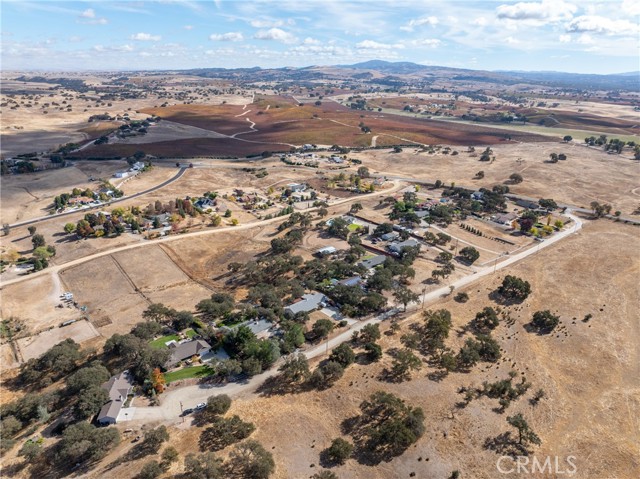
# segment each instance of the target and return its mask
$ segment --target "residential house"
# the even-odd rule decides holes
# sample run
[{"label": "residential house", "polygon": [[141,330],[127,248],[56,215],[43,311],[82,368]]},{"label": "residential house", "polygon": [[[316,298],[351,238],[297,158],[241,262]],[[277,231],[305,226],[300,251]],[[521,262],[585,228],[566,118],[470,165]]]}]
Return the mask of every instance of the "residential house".
[{"label": "residential house", "polygon": [[269,337],[271,334],[271,330],[274,325],[273,323],[264,319],[255,320],[247,321],[241,324],[249,328],[259,339]]},{"label": "residential house", "polygon": [[384,241],[392,241],[399,237],[399,233],[395,231],[391,231],[393,232],[386,233],[380,236],[380,238]]},{"label": "residential house", "polygon": [[377,255],[370,258],[362,260],[358,264],[368,269],[371,269],[384,263],[387,257],[384,255]]},{"label": "residential house", "polygon": [[362,279],[360,275],[355,275],[355,276],[338,281],[337,284],[345,286],[357,286],[361,284],[362,280]]},{"label": "residential house", "polygon": [[173,342],[169,344],[169,348],[171,355],[169,359],[165,365],[166,369],[172,368],[181,361],[189,359],[195,356],[201,357],[206,354],[211,350],[211,346],[206,341],[198,339],[199,340],[190,340],[178,343]]},{"label": "residential house", "polygon": [[136,171],[137,171],[141,170],[145,168],[145,163],[143,162],[137,161],[139,162],[135,162],[131,167],[131,170]]},{"label": "residential house", "polygon": [[312,199],[310,195],[305,195],[304,193],[300,192],[293,192],[290,196],[291,199],[295,202],[299,202],[308,200]]},{"label": "residential house", "polygon": [[101,409],[97,417],[97,422],[104,425],[117,423],[119,414],[133,388],[133,385],[129,377],[128,370],[112,377],[105,383],[101,385],[102,389],[106,390],[109,396],[109,400]]},{"label": "residential house", "polygon": [[414,247],[419,245],[418,241],[412,238],[409,239],[405,241],[393,243],[387,247],[389,250],[395,253],[401,253],[405,248]]},{"label": "residential house", "polygon": [[69,206],[80,205],[84,205],[92,203],[94,201],[93,198],[90,198],[81,196],[79,197],[73,197],[68,200],[68,204]]},{"label": "residential house", "polygon": [[476,191],[471,194],[471,199],[474,200],[479,201],[483,199],[484,195],[484,193],[480,191]]},{"label": "residential house", "polygon": [[115,178],[125,178],[129,176],[129,172],[127,171],[123,171],[125,172],[116,172],[114,175]]},{"label": "residential house", "polygon": [[287,185],[287,188],[291,190],[292,192],[297,193],[305,191],[308,187],[304,184],[292,183]]},{"label": "residential house", "polygon": [[512,222],[517,219],[517,215],[514,213],[507,213],[505,214],[497,214],[493,219],[494,222],[502,225],[511,226]]},{"label": "residential house", "polygon": [[539,208],[539,204],[536,202],[528,200],[522,199],[517,199],[515,202],[517,206],[519,206],[523,208],[535,210],[535,209]]},{"label": "residential house", "polygon": [[284,309],[285,313],[289,313],[292,315],[302,312],[310,312],[318,309],[325,306],[326,298],[323,293],[309,293],[302,296],[300,300],[289,305]]},{"label": "residential house", "polygon": [[216,200],[209,198],[205,197],[202,197],[197,200],[194,204],[194,206],[200,209],[204,209],[211,208],[216,206]]},{"label": "residential house", "polygon": [[417,209],[418,208],[422,210],[430,210],[432,209],[439,204],[439,202],[435,200],[430,200],[428,201],[417,205]]}]

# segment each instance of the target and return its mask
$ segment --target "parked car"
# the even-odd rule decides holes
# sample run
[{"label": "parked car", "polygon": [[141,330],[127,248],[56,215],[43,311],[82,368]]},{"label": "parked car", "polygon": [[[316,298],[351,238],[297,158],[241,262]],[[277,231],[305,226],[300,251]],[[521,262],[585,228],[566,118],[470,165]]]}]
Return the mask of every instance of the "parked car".
[{"label": "parked car", "polygon": [[189,409],[185,409],[181,414],[181,416],[186,416],[192,413],[195,410],[192,408],[187,408]]},{"label": "parked car", "polygon": [[200,403],[196,405],[195,410],[200,410],[205,408],[206,407],[206,403]]}]

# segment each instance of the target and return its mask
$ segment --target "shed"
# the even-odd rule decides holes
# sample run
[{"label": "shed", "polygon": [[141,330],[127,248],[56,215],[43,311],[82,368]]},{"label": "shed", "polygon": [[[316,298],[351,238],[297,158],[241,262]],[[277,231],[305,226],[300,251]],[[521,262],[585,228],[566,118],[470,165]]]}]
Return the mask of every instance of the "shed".
[{"label": "shed", "polygon": [[328,247],[324,247],[317,250],[316,253],[319,256],[327,256],[333,254],[337,252],[337,249],[333,246],[326,246]]}]

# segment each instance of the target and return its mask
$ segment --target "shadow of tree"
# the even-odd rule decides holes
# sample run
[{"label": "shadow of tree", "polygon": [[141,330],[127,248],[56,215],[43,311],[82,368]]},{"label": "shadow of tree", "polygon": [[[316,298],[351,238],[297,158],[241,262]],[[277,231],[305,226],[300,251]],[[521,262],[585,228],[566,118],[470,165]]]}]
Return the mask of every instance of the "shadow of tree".
[{"label": "shadow of tree", "polygon": [[485,441],[483,447],[486,449],[494,451],[498,454],[512,457],[529,455],[529,452],[525,446],[521,444],[512,436],[511,432],[508,431],[492,438],[488,437]]}]

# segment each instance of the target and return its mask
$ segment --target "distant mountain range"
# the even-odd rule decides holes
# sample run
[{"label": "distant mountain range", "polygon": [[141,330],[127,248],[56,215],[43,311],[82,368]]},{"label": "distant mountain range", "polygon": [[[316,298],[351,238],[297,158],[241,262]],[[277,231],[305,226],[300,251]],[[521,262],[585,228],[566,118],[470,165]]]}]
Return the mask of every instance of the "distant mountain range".
[{"label": "distant mountain range", "polygon": [[479,82],[510,85],[524,83],[550,87],[591,90],[595,89],[608,90],[640,90],[640,72],[601,75],[595,74],[581,74],[550,71],[497,71],[475,70],[417,64],[412,62],[391,62],[380,60],[371,60],[349,65],[294,67],[263,69],[258,67],[233,69],[210,68],[188,70],[183,73],[201,76],[226,78],[250,82],[257,81],[300,81],[340,79],[350,78],[372,83],[391,85],[400,85],[404,83],[430,83],[438,79],[444,79],[454,82]]}]

